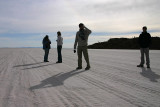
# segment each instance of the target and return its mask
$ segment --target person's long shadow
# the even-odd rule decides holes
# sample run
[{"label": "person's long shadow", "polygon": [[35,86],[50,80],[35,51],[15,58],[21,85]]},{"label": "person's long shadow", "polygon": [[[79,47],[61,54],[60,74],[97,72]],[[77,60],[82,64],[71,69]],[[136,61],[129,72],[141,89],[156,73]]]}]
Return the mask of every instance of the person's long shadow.
[{"label": "person's long shadow", "polygon": [[150,69],[142,68],[142,72],[140,74],[145,77],[147,78],[152,82],[158,82],[157,79],[160,79],[160,75],[157,74]]},{"label": "person's long shadow", "polygon": [[56,64],[57,63],[50,63],[52,64],[41,65],[28,68],[25,68],[21,70],[32,69],[42,67],[43,67]]},{"label": "person's long shadow", "polygon": [[41,83],[37,85],[31,87],[28,89],[33,90],[43,88],[53,87],[63,85],[65,80],[75,75],[79,74],[83,72],[85,72],[85,70],[81,71],[76,70],[72,70],[72,71],[65,73],[59,73],[50,77],[45,79],[46,80],[41,81]]},{"label": "person's long shadow", "polygon": [[29,66],[38,64],[45,63],[43,62],[39,62],[37,63],[33,63],[29,64],[17,65],[12,67],[18,67],[25,66]]}]

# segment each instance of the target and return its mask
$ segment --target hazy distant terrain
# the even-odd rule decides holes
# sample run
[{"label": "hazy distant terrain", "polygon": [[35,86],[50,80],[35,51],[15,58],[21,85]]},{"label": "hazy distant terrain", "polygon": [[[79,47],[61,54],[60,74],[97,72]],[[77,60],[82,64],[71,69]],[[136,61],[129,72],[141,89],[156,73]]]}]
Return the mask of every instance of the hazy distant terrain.
[{"label": "hazy distant terrain", "polygon": [[42,49],[34,48],[8,49],[4,49],[0,49],[0,107],[160,107],[160,51],[156,50],[150,50],[151,65],[151,69],[143,68],[137,68],[136,66],[140,61],[140,54],[139,50],[89,50],[90,59],[91,63],[91,70],[85,71],[86,64],[87,63],[83,62],[83,70],[74,70],[77,66],[77,54],[74,54],[72,49],[65,49],[62,51],[63,57],[63,64],[56,64],[57,56],[56,49],[51,49],[49,57],[49,63],[42,62],[44,53]]}]

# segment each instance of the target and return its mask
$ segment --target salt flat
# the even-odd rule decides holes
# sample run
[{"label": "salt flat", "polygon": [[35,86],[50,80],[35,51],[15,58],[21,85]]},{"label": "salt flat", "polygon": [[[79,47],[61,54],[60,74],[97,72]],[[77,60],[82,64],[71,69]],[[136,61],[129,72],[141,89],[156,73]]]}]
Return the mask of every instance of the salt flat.
[{"label": "salt flat", "polygon": [[83,70],[87,66],[85,62],[83,62],[83,69],[81,70],[74,70],[77,66],[77,55],[73,53],[72,49],[63,49],[62,53],[63,55],[63,64],[56,64],[57,56],[56,49],[51,49],[49,57],[50,62],[46,63],[43,62],[43,55],[44,53],[42,49],[31,49],[27,48],[25,49],[0,49],[0,107],[160,107],[160,51],[156,50],[150,50],[151,65],[151,69],[143,68],[137,68],[136,66],[140,61],[140,54],[139,50],[89,50],[90,59],[91,65],[91,69],[87,71]]}]

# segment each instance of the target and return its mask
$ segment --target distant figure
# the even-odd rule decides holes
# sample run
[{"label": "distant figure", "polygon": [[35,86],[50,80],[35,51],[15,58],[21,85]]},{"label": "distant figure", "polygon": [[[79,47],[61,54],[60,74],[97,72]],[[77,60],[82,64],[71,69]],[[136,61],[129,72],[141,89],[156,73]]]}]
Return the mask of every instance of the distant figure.
[{"label": "distant figure", "polygon": [[91,30],[89,30],[86,26],[85,28],[84,24],[80,23],[79,26],[79,30],[76,35],[74,46],[74,53],[76,53],[77,42],[78,44],[77,52],[78,54],[78,67],[75,69],[82,69],[82,52],[87,63],[87,68],[86,66],[85,70],[89,70],[90,68],[89,58],[88,53],[88,47],[87,49],[88,42],[88,38],[90,33],[91,35]]},{"label": "distant figure", "polygon": [[49,49],[50,51],[51,45],[50,47],[51,41],[49,39],[48,35],[46,35],[43,40],[42,42],[44,51],[45,51],[44,58],[44,62],[49,62],[48,59]]},{"label": "distant figure", "polygon": [[151,36],[147,31],[147,27],[145,26],[141,29],[143,29],[143,31],[140,35],[138,41],[138,42],[140,46],[141,57],[141,61],[139,65],[136,66],[139,67],[143,67],[143,66],[145,62],[144,57],[144,53],[146,57],[146,62],[147,68],[150,68],[150,64],[149,51],[149,47],[151,43]]},{"label": "distant figure", "polygon": [[57,33],[57,41],[56,39],[57,43],[57,49],[58,57],[58,61],[55,63],[62,63],[62,56],[61,52],[63,43],[63,39],[61,35],[61,32],[59,30]]}]

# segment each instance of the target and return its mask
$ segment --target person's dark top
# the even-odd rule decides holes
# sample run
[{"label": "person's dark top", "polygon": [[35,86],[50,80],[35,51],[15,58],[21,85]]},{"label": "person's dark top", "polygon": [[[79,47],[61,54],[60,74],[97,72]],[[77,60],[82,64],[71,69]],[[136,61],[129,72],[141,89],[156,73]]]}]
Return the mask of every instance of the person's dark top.
[{"label": "person's dark top", "polygon": [[42,44],[43,42],[43,49],[50,49],[51,48],[50,43],[51,45],[51,41],[49,39],[45,38],[44,37]]},{"label": "person's dark top", "polygon": [[142,32],[139,37],[138,42],[140,46],[140,48],[149,48],[149,47],[151,43],[151,35],[147,32]]}]

